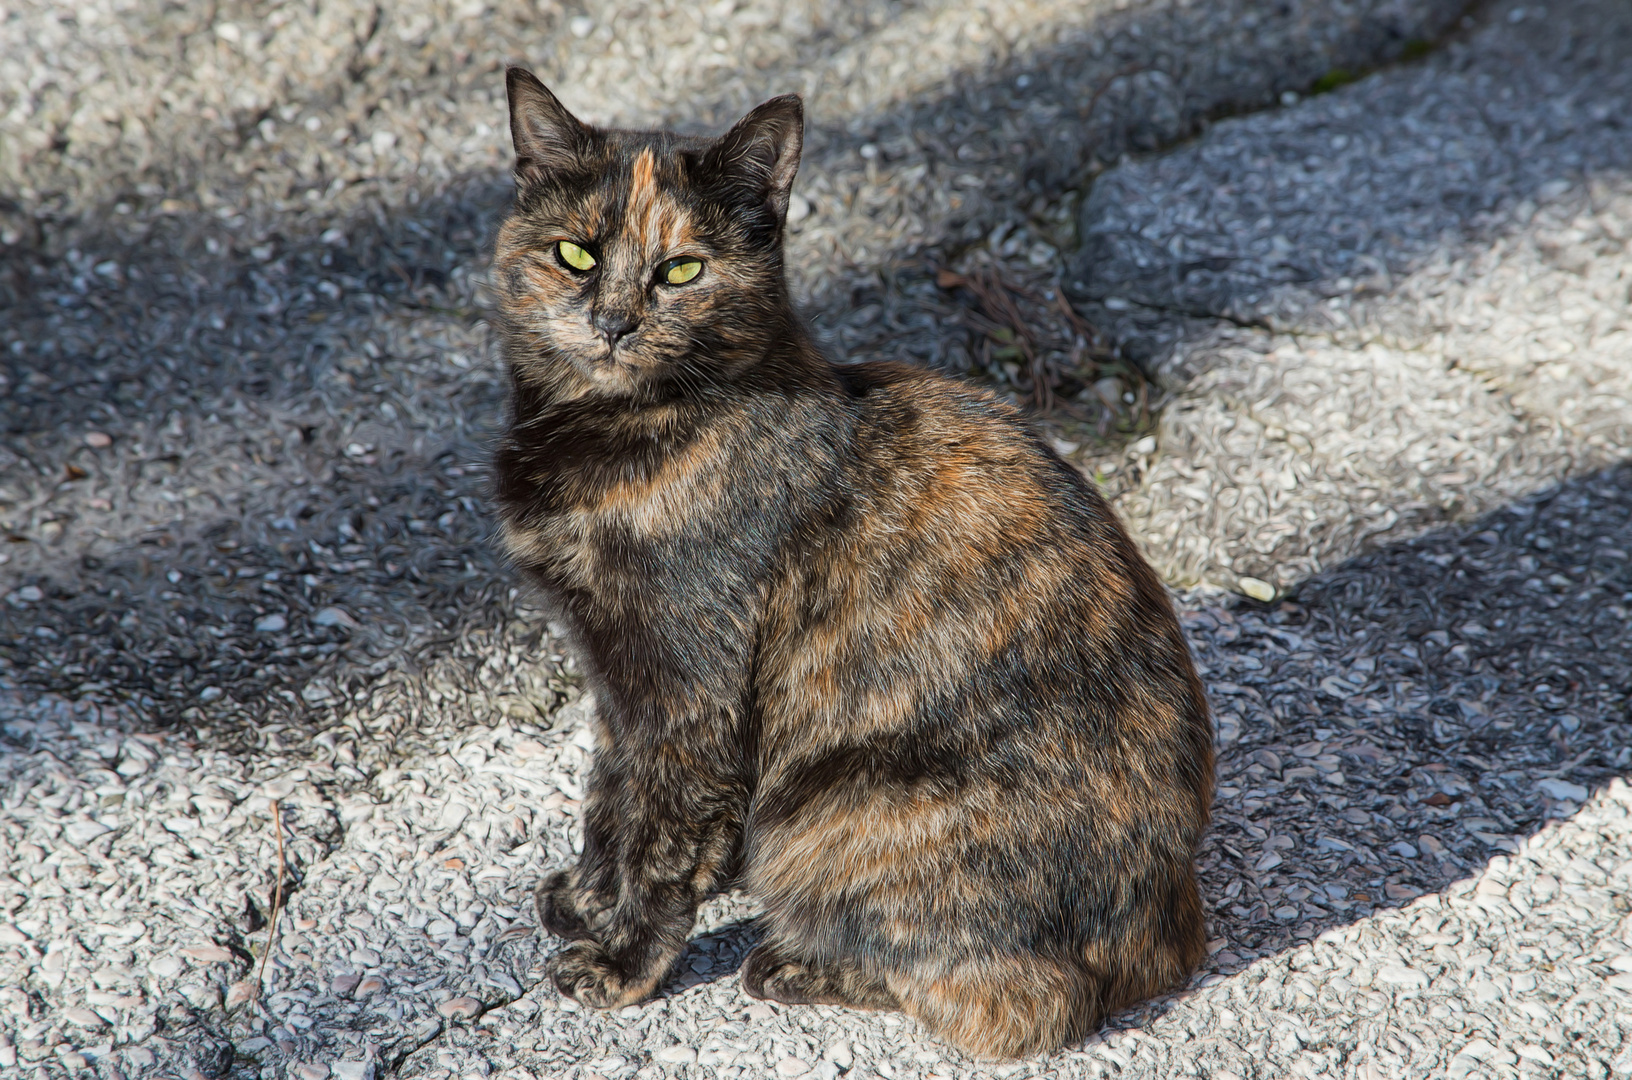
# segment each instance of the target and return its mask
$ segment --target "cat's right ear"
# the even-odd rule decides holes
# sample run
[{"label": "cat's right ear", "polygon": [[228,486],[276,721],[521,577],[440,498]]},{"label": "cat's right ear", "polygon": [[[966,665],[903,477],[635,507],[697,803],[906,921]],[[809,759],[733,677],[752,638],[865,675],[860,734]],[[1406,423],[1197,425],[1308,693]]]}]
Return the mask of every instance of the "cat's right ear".
[{"label": "cat's right ear", "polygon": [[516,172],[518,179],[528,183],[543,182],[559,172],[578,166],[591,149],[594,135],[593,130],[573,116],[531,72],[519,67],[509,67],[506,74],[511,133],[516,154]]}]

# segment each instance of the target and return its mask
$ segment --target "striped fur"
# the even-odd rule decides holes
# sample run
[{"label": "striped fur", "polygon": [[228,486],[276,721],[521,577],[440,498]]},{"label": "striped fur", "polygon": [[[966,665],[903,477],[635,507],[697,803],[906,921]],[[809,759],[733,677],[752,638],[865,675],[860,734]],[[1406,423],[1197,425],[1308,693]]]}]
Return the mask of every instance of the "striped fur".
[{"label": "striped fur", "polygon": [[[765,902],[764,939],[743,967],[744,988],[758,997],[901,1009],[968,1053],[997,1059],[1032,1054],[1084,1037],[1106,1014],[1182,981],[1203,955],[1204,928],[1192,857],[1211,805],[1212,761],[1205,699],[1164,590],[1102,498],[1007,406],[980,390],[901,364],[834,365],[817,350],[789,304],[780,237],[800,143],[798,99],[768,101],[718,141],[592,129],[578,123],[527,73],[510,74],[519,194],[495,252],[513,391],[511,423],[497,456],[497,485],[507,549],[552,602],[597,697],[597,742],[580,864],[550,876],[538,890],[543,924],[573,942],[551,962],[560,989],[595,1007],[618,1007],[651,995],[681,952],[703,896],[738,880]],[[678,255],[703,259],[704,272],[683,287],[655,283],[655,268]],[[596,252],[597,272],[577,275],[551,257],[562,238]],[[613,316],[628,330],[615,340],[599,329]]]}]

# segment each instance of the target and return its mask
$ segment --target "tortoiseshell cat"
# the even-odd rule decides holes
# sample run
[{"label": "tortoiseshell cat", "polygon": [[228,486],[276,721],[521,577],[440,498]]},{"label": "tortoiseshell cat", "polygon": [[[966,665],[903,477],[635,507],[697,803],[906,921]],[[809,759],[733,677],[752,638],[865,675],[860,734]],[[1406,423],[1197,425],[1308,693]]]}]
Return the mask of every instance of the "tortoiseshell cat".
[{"label": "tortoiseshell cat", "polygon": [[514,411],[495,463],[506,546],[567,622],[599,710],[580,864],[548,877],[537,893],[543,925],[574,942],[550,962],[559,989],[593,1007],[623,1006],[651,995],[682,950],[703,897],[737,879],[764,903],[763,940],[743,964],[743,987],[754,997],[902,1010],[965,1051],[990,1058],[1026,1055],[1083,1037],[1109,1012],[1182,981],[1204,953],[1204,924],[1192,861],[1212,800],[1212,740],[1203,692],[1163,588],[1101,497],[991,394],[897,363],[835,365],[818,351],[790,304],[781,251],[784,217],[802,146],[802,104],[792,95],[762,103],[719,140],[590,128],[571,116],[532,74],[512,68],[507,78],[519,193],[495,249]]}]

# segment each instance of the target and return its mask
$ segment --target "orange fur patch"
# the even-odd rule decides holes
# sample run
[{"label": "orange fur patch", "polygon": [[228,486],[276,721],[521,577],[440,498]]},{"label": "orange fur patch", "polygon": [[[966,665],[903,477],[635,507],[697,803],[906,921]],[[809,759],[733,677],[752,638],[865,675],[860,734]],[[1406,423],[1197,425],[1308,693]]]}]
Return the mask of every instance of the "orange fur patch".
[{"label": "orange fur patch", "polygon": [[650,148],[642,150],[636,158],[631,171],[629,195],[624,224],[636,252],[647,253],[659,242],[658,225],[661,198],[655,180],[655,160]]}]

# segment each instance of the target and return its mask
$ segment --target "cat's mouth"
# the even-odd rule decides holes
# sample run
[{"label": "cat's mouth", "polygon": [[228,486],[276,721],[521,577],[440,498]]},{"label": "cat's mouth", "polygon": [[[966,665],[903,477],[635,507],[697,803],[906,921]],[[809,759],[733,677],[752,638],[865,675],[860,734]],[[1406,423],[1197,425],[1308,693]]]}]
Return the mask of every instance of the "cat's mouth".
[{"label": "cat's mouth", "polygon": [[625,389],[630,387],[648,367],[642,360],[638,352],[621,342],[611,346],[602,346],[599,350],[580,355],[580,368],[591,382],[606,389]]},{"label": "cat's mouth", "polygon": [[592,357],[591,362],[596,369],[636,369],[641,366],[635,359],[635,350],[620,342],[613,345],[605,346],[599,355]]}]

